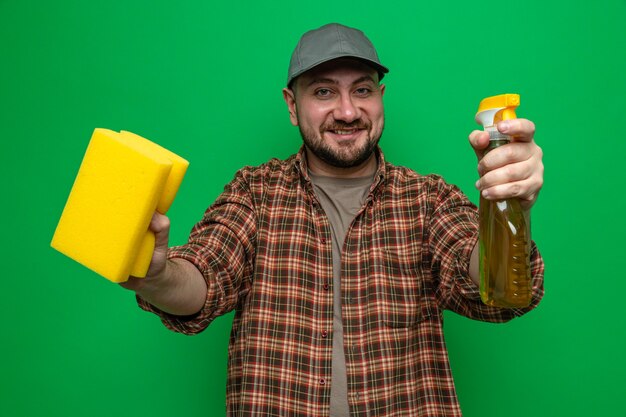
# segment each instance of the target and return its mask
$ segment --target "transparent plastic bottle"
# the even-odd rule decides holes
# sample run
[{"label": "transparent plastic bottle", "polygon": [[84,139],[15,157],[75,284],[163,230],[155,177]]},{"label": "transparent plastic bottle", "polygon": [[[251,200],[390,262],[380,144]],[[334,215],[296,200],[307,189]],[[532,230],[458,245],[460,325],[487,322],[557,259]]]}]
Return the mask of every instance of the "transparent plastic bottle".
[{"label": "transparent plastic bottle", "polygon": [[[531,302],[532,294],[530,268],[530,219],[524,212],[518,199],[513,198],[499,201],[485,199],[481,196],[479,206],[480,225],[479,234],[479,246],[480,290],[481,298],[485,304],[498,307],[519,308],[528,306]],[[490,135],[490,144],[486,152],[509,143],[512,138],[499,132],[495,126],[499,121],[516,117],[514,110],[519,104],[519,96],[512,93],[483,99],[475,119],[483,125]]]}]

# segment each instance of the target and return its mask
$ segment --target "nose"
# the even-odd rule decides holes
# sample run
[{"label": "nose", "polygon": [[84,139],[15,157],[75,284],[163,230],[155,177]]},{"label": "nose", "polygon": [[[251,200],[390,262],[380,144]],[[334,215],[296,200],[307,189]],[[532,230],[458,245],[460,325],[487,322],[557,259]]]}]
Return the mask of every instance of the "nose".
[{"label": "nose", "polygon": [[353,98],[348,94],[344,94],[339,99],[333,113],[335,120],[339,120],[348,123],[358,120],[361,116],[361,110],[358,105],[354,103]]}]

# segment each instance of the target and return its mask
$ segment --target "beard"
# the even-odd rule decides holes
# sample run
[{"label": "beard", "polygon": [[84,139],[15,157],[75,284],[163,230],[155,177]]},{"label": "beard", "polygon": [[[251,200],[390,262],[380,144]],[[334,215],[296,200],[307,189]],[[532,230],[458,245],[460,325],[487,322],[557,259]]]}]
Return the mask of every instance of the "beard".
[{"label": "beard", "polygon": [[[316,156],[321,160],[330,165],[339,168],[350,168],[358,166],[367,161],[375,150],[380,140],[384,126],[384,122],[382,123],[379,131],[375,132],[371,132],[371,124],[360,120],[349,123],[338,121],[325,124],[320,128],[319,132],[315,132],[313,129],[305,128],[299,123],[299,130],[305,146]],[[335,149],[323,140],[322,136],[324,131],[330,130],[355,129],[363,129],[366,133],[366,140],[364,144],[350,143],[340,144],[339,148]]]}]

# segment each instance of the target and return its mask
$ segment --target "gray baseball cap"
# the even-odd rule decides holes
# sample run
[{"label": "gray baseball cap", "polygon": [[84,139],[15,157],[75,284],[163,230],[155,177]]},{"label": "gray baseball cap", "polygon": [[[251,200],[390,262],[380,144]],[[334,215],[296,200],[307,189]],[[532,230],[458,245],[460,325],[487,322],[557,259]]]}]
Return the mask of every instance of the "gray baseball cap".
[{"label": "gray baseball cap", "polygon": [[288,73],[287,86],[299,75],[325,62],[342,57],[352,57],[363,61],[378,71],[380,79],[389,71],[387,67],[383,66],[380,62],[374,46],[361,30],[335,23],[331,23],[305,33],[300,39],[291,57]]}]

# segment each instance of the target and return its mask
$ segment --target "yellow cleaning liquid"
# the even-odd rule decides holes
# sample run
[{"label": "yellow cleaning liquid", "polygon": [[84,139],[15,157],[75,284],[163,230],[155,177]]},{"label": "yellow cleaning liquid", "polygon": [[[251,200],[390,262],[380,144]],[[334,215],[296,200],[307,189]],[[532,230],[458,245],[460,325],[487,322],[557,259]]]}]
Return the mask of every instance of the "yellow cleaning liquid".
[{"label": "yellow cleaning liquid", "polygon": [[[520,308],[528,306],[531,302],[532,296],[530,265],[530,218],[524,212],[518,199],[510,199],[497,201],[484,199],[481,195],[479,206],[480,227],[479,232],[479,246],[480,292],[482,300],[486,305],[509,308]],[[476,119],[490,134],[490,144],[486,152],[509,143],[511,138],[497,131],[496,125],[499,121],[515,118],[515,108],[519,105],[520,97],[516,94],[505,94],[486,98],[480,103]]]},{"label": "yellow cleaning liquid", "polygon": [[[479,209],[480,223],[479,241],[480,261],[480,291],[483,302],[488,305],[501,307],[516,308],[526,307],[530,304],[532,293],[531,289],[530,260],[530,230],[528,222],[517,199],[511,199],[498,201],[488,200],[481,197]],[[493,141],[491,146],[496,147]]]}]

